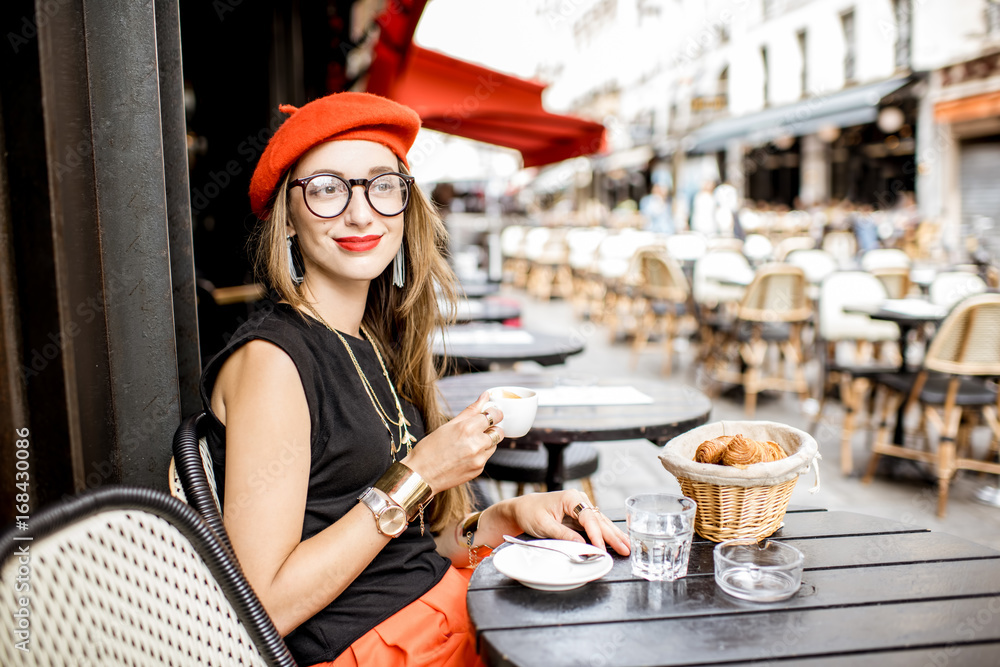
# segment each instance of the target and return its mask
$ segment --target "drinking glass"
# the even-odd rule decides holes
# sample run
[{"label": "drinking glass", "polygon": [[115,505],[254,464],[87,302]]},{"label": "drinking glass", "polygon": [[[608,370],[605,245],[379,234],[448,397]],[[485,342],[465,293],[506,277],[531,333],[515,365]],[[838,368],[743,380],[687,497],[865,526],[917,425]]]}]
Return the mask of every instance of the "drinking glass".
[{"label": "drinking glass", "polygon": [[679,579],[686,575],[693,534],[696,503],[687,497],[661,493],[631,495],[626,501],[627,519],[631,551],[630,560],[632,572],[635,576],[654,581]]}]

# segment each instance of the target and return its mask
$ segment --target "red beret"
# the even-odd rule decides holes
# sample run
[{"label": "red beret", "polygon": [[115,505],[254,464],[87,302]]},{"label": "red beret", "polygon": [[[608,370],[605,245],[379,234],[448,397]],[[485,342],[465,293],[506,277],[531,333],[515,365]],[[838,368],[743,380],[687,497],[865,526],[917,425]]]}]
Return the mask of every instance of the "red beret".
[{"label": "red beret", "polygon": [[300,108],[287,105],[279,107],[282,112],[291,114],[273,135],[261,157],[253,175],[250,186],[251,209],[259,217],[264,217],[268,201],[283,175],[308,150],[319,144],[334,140],[367,140],[387,146],[409,169],[405,156],[414,141],[421,122],[417,113],[408,107],[380,96],[357,92],[344,92],[333,94],[310,102]]}]

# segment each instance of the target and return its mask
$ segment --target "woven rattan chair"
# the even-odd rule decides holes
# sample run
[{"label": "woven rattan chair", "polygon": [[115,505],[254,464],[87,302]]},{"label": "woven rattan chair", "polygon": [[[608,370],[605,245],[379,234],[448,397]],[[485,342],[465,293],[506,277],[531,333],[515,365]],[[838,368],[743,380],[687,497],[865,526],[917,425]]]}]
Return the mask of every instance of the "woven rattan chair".
[{"label": "woven rattan chair", "polygon": [[845,312],[845,308],[868,304],[877,305],[887,299],[883,284],[871,274],[863,271],[833,272],[821,284],[819,300],[818,326],[820,355],[823,360],[820,405],[810,432],[815,433],[823,418],[828,395],[836,383],[844,410],[844,417],[841,423],[841,470],[844,475],[852,474],[854,468],[852,438],[856,420],[861,413],[873,379],[880,374],[898,368],[899,363],[889,356],[887,348],[895,349],[899,334],[899,327],[891,322],[875,320],[863,314]]},{"label": "woven rattan chair", "polygon": [[[14,647],[19,638],[9,630],[0,645],[0,664],[24,666],[77,665],[271,665],[294,666],[294,660],[226,546],[192,508],[160,491],[129,487],[105,487],[45,508],[31,517],[28,531],[10,531],[0,536],[0,613],[9,623],[24,606],[19,598],[29,597],[30,625],[25,652]],[[18,590],[22,548],[30,549],[30,594]]]},{"label": "woven rattan chair", "polygon": [[[802,270],[787,264],[775,263],[760,267],[740,304],[736,321],[721,329],[721,349],[709,363],[709,375],[718,381],[735,383],[743,386],[745,397],[745,411],[748,416],[754,416],[758,394],[764,390],[794,391],[803,399],[808,398],[808,388],[803,367],[804,358],[802,340],[803,328],[812,317],[812,308],[807,295],[807,281]],[[769,373],[765,363],[772,348],[777,348],[777,367]],[[791,378],[787,376],[786,365],[792,365]]]},{"label": "woven rattan chair", "polygon": [[[988,382],[987,378],[1000,376],[1000,294],[985,294],[968,298],[954,307],[928,348],[921,371],[915,374],[898,373],[879,375],[876,379],[886,395],[880,425],[864,481],[871,482],[880,456],[900,457],[930,464],[937,476],[939,489],[937,515],[945,517],[950,481],[958,470],[965,469],[1000,475],[1000,464],[989,460],[995,453],[995,443],[985,460],[974,459],[968,450],[967,431],[959,426],[973,416],[981,416],[992,431],[994,443],[1000,440],[1000,397],[995,385]],[[940,437],[936,451],[918,449],[891,442],[892,432],[887,422],[905,398],[907,408],[918,402],[922,406],[923,425],[932,425]]]},{"label": "woven rattan chair", "polygon": [[169,483],[171,494],[192,506],[205,520],[228,547],[229,540],[223,524],[221,504],[218,492],[214,467],[205,437],[205,431],[208,421],[207,413],[201,412],[183,420],[175,433],[172,446],[173,454],[170,462]]},{"label": "woven rattan chair", "polygon": [[884,267],[871,269],[871,273],[883,284],[888,298],[893,299],[904,299],[909,293],[911,288],[910,269],[903,267]]},{"label": "woven rattan chair", "polygon": [[667,375],[671,374],[674,345],[681,317],[690,294],[688,282],[681,268],[663,246],[651,246],[638,250],[636,257],[639,275],[639,283],[637,287],[637,325],[632,346],[632,365],[635,369],[651,335],[661,335],[663,342],[663,355],[662,372]]}]

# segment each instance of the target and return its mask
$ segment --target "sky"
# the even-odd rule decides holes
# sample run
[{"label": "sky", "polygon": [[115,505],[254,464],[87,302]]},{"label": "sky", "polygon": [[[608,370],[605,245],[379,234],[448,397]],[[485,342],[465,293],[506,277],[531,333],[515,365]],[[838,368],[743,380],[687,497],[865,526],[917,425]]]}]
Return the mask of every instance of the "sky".
[{"label": "sky", "polygon": [[533,78],[540,56],[551,42],[546,40],[544,22],[539,22],[535,7],[537,3],[530,0],[431,0],[427,3],[413,39],[421,46],[442,52],[454,57],[524,78]]}]

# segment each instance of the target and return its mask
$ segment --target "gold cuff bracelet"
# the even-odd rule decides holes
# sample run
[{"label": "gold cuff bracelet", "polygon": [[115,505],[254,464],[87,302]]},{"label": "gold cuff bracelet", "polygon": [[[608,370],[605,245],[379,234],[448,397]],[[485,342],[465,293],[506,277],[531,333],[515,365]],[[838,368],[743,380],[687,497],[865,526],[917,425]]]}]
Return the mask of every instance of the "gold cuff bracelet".
[{"label": "gold cuff bracelet", "polygon": [[433,492],[430,486],[423,480],[421,476],[400,462],[394,462],[382,476],[374,486],[383,492],[394,502],[403,508],[406,513],[408,521],[412,521],[423,508],[432,498]]}]

